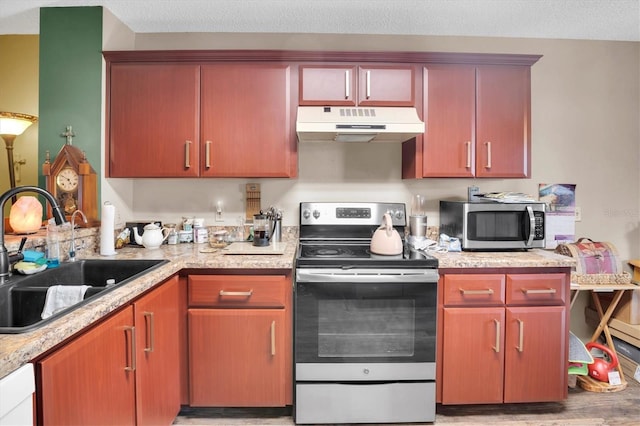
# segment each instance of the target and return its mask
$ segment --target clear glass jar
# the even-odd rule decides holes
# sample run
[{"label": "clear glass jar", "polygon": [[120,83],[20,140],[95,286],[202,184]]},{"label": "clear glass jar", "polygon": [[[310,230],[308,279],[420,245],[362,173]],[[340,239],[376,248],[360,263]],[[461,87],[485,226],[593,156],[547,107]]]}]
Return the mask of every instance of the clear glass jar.
[{"label": "clear glass jar", "polygon": [[168,244],[173,245],[178,244],[178,233],[176,229],[176,224],[170,223],[165,225],[165,226],[168,230],[167,242]]},{"label": "clear glass jar", "polygon": [[48,223],[47,230],[47,238],[46,236],[47,243],[46,250],[47,268],[55,268],[59,266],[60,260],[60,251],[59,234],[59,230],[53,218],[51,218]]}]

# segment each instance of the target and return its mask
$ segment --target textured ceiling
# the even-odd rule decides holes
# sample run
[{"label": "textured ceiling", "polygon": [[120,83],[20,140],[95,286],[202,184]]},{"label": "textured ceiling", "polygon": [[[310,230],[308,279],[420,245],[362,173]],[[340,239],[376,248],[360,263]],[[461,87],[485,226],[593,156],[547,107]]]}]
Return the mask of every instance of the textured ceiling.
[{"label": "textured ceiling", "polygon": [[136,33],[187,32],[344,33],[353,34],[380,34],[477,36],[640,41],[640,0],[0,0],[0,34],[37,34],[39,30],[39,7],[91,6],[104,6]]}]

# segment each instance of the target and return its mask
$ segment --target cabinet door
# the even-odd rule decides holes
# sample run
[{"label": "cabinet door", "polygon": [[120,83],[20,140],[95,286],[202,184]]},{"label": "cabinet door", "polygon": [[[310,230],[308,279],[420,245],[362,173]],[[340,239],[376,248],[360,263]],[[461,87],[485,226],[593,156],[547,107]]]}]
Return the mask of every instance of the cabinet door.
[{"label": "cabinet door", "polygon": [[107,176],[112,177],[190,177],[198,175],[199,109],[199,79],[200,71],[198,65],[172,64],[113,64],[110,69],[108,116],[108,167]]},{"label": "cabinet door", "polygon": [[358,70],[359,77],[358,92],[358,104],[362,106],[415,106],[415,78],[413,66],[361,66]]},{"label": "cabinet door", "polygon": [[285,309],[264,309],[189,309],[190,399],[192,406],[245,407],[274,406],[285,406],[287,387],[291,385],[285,378],[285,361],[287,357],[285,339]]},{"label": "cabinet door", "polygon": [[503,344],[504,338],[504,308],[444,308],[444,326],[442,368],[442,404],[449,404],[501,403],[503,399],[503,369],[505,349]]},{"label": "cabinet door", "polygon": [[477,82],[476,177],[512,177],[516,178],[529,177],[530,171],[530,101],[530,66],[478,66],[477,71]]},{"label": "cabinet door", "polygon": [[431,65],[424,68],[424,115],[426,122],[426,130],[423,140],[423,177],[474,177],[475,170],[475,67],[459,65]]},{"label": "cabinet door", "polygon": [[128,307],[39,362],[40,383],[38,422],[42,424],[87,425],[135,424],[135,370],[133,315],[133,307]]},{"label": "cabinet door", "polygon": [[202,126],[201,151],[201,176],[238,177],[292,177],[297,173],[297,161],[292,108],[290,66],[281,64],[217,64],[202,66],[201,110]]},{"label": "cabinet door", "polygon": [[178,324],[178,277],[175,276],[150,293],[134,303],[137,347],[136,396],[137,409],[136,414],[138,425],[148,425],[171,424],[180,409],[180,374],[178,337],[179,333]]},{"label": "cabinet door", "polygon": [[543,307],[510,307],[506,309],[505,362],[505,382],[504,403],[558,401],[567,398],[567,361],[568,357],[567,340],[566,306],[545,306]]},{"label": "cabinet door", "polygon": [[332,106],[337,105],[356,106],[356,83],[357,71],[355,66],[306,65],[299,68],[299,105],[309,105]]}]

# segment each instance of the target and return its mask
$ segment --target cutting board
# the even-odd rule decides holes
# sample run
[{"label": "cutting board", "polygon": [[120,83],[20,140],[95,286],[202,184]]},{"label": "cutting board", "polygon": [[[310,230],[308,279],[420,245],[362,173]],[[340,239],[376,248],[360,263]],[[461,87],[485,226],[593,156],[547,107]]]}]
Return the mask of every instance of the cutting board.
[{"label": "cutting board", "polygon": [[268,246],[258,247],[260,246],[255,246],[250,242],[235,242],[220,251],[226,255],[283,255],[288,244],[283,242],[277,243],[272,243]]}]

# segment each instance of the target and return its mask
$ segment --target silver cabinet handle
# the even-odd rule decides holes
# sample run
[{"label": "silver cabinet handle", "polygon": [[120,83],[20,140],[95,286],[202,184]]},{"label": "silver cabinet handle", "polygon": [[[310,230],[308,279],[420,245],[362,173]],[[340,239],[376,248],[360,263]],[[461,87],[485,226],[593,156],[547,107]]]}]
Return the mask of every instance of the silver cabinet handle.
[{"label": "silver cabinet handle", "polygon": [[146,331],[145,329],[146,334],[146,338],[145,340],[148,344],[144,349],[145,352],[153,352],[155,344],[154,340],[155,332],[155,327],[154,312],[144,312],[143,315],[146,319]]},{"label": "silver cabinet handle", "polygon": [[466,168],[471,168],[471,143],[470,141],[466,141],[465,143],[467,151],[467,157]]},{"label": "silver cabinet handle", "polygon": [[491,295],[495,292],[491,289],[475,290],[467,290],[460,288],[459,290],[461,294],[466,295]]},{"label": "silver cabinet handle", "polygon": [[497,353],[501,352],[500,351],[500,322],[496,319],[494,319],[495,327],[495,333],[496,337],[495,341],[495,345],[492,349]]},{"label": "silver cabinet handle", "polygon": [[521,291],[525,294],[554,294],[556,293],[556,289],[552,288],[544,289],[529,289],[523,288]]},{"label": "silver cabinet handle", "polygon": [[491,143],[490,141],[484,143],[487,147],[487,163],[485,167],[487,169],[491,169],[492,167],[492,158]]},{"label": "silver cabinet handle", "polygon": [[210,156],[211,152],[211,141],[207,140],[205,143],[205,168],[209,169],[210,167],[211,169],[211,160]]},{"label": "silver cabinet handle", "polygon": [[345,99],[348,99],[350,94],[350,87],[349,70],[345,70]]},{"label": "silver cabinet handle", "polygon": [[526,242],[526,246],[530,247],[532,245],[534,237],[535,237],[535,216],[534,214],[531,206],[527,205],[526,208],[527,214],[529,218],[529,235]]},{"label": "silver cabinet handle", "polygon": [[366,98],[369,99],[371,95],[371,81],[370,79],[371,75],[371,71],[367,69],[366,74]]},{"label": "silver cabinet handle", "polygon": [[516,348],[519,352],[523,352],[524,329],[524,322],[521,320],[517,320],[519,324],[519,334],[518,345]]},{"label": "silver cabinet handle", "polygon": [[219,295],[222,296],[236,296],[251,297],[252,295],[253,290],[245,291],[247,292],[242,292],[230,291],[220,290]]},{"label": "silver cabinet handle", "polygon": [[192,142],[188,140],[187,140],[185,144],[185,161],[184,165],[187,169],[191,167],[190,164],[190,146]]},{"label": "silver cabinet handle", "polygon": [[275,321],[272,321],[271,326],[271,355],[275,357],[276,351],[276,325]]},{"label": "silver cabinet handle", "polygon": [[[136,371],[136,355],[135,344],[136,340],[135,333],[135,326],[125,326],[124,329],[126,334],[130,335],[129,336],[129,341],[130,347],[129,346],[130,360],[130,365],[124,367],[125,371]],[[130,333],[126,333],[127,331]]]}]

